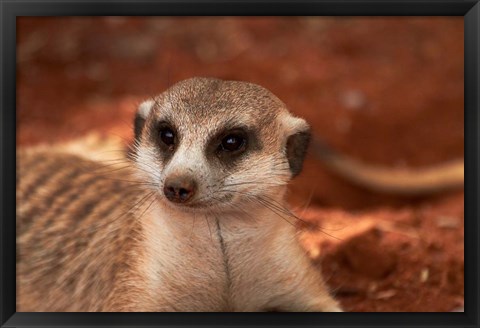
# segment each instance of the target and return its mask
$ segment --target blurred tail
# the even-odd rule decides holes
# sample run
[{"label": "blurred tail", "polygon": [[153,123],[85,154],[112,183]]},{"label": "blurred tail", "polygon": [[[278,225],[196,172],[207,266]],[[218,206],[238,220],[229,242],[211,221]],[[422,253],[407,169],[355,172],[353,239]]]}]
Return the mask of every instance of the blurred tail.
[{"label": "blurred tail", "polygon": [[464,161],[461,159],[438,165],[422,168],[407,169],[401,168],[391,168],[367,164],[348,157],[338,153],[331,149],[320,140],[314,137],[312,141],[312,145],[311,150],[315,158],[319,159],[331,170],[341,176],[356,184],[371,190],[376,191],[394,194],[409,195],[416,195],[429,194],[456,188],[463,187],[464,181]]}]

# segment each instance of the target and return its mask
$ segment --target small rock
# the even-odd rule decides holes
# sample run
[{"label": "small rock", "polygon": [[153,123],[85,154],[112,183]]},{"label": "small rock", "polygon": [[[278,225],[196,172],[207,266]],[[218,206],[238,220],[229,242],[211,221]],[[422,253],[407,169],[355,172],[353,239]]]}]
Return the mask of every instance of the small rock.
[{"label": "small rock", "polygon": [[420,276],[420,281],[423,283],[427,281],[429,276],[429,269],[427,268],[425,268],[421,271]]},{"label": "small rock", "polygon": [[459,227],[460,224],[459,219],[458,219],[454,217],[445,216],[441,216],[436,219],[436,223],[439,228],[453,229]]},{"label": "small rock", "polygon": [[389,274],[394,268],[396,264],[396,255],[392,252],[382,246],[382,232],[375,228],[373,228],[365,232],[348,240],[342,245],[341,244],[339,250],[350,267],[353,270],[363,275],[377,279],[382,278]]},{"label": "small rock", "polygon": [[394,290],[385,290],[387,291],[382,291],[377,293],[374,297],[376,299],[387,299],[392,297],[396,295],[398,293]]}]

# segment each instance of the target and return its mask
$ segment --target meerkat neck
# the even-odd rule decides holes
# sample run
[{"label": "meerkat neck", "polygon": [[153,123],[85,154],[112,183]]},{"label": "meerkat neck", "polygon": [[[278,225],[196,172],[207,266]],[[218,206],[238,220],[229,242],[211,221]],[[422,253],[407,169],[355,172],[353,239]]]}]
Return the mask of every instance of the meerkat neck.
[{"label": "meerkat neck", "polygon": [[294,225],[295,218],[288,208],[284,200],[285,190],[280,190],[275,196],[260,196],[245,204],[234,206],[231,211],[217,212],[194,212],[178,210],[168,207],[158,202],[154,204],[148,214],[141,219],[147,237],[155,240],[160,239],[161,235],[165,235],[165,237],[171,237],[167,240],[174,240],[179,243],[185,241],[189,242],[195,239],[196,241],[214,239],[216,230],[221,226],[232,232],[236,229],[243,229],[248,228],[248,231],[265,229],[274,232],[276,227],[285,225],[292,226]]}]

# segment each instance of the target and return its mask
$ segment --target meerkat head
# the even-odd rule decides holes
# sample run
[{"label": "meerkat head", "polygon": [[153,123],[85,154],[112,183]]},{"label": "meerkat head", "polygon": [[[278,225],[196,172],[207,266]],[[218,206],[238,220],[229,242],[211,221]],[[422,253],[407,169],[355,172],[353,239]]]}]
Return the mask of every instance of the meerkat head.
[{"label": "meerkat head", "polygon": [[310,137],[309,126],[305,121],[290,114],[283,103],[266,89],[250,83],[204,78],[192,78],[178,83],[154,99],[143,102],[139,107],[135,119],[135,147],[133,155],[140,178],[158,192],[158,197],[167,204],[181,210],[216,211],[241,210],[242,203],[259,201],[262,197],[274,197],[283,191],[289,180],[300,173]]}]

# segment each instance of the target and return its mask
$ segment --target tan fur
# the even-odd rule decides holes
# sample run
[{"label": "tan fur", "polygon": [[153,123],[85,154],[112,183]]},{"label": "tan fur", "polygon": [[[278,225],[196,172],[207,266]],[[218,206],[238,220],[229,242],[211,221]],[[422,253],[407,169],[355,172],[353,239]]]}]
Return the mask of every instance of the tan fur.
[{"label": "tan fur", "polygon": [[386,167],[364,163],[344,155],[338,153],[327,147],[318,139],[313,138],[312,154],[321,161],[332,171],[358,185],[374,191],[402,195],[420,195],[436,193],[452,189],[459,189],[463,187],[464,183],[464,159],[459,159],[437,165],[421,168],[396,168]]},{"label": "tan fur", "polygon": [[[139,115],[145,118],[145,125],[136,142],[131,164],[121,165],[116,161],[114,171],[103,163],[63,152],[42,149],[18,151],[17,159],[17,311],[340,311],[338,304],[329,294],[318,268],[314,267],[297,241],[293,215],[289,213],[284,200],[286,184],[292,177],[286,157],[287,136],[309,129],[303,120],[291,116],[281,101],[263,88],[247,83],[196,78],[181,82],[155,99],[140,106]],[[243,158],[231,163],[222,163],[207,145],[216,133],[232,122],[255,129],[258,141],[250,143],[251,150]],[[191,208],[170,203],[162,193],[165,177],[186,172],[195,175],[200,186]],[[157,133],[155,122],[166,115],[175,122],[182,140],[171,158],[165,157],[155,140]]]}]

